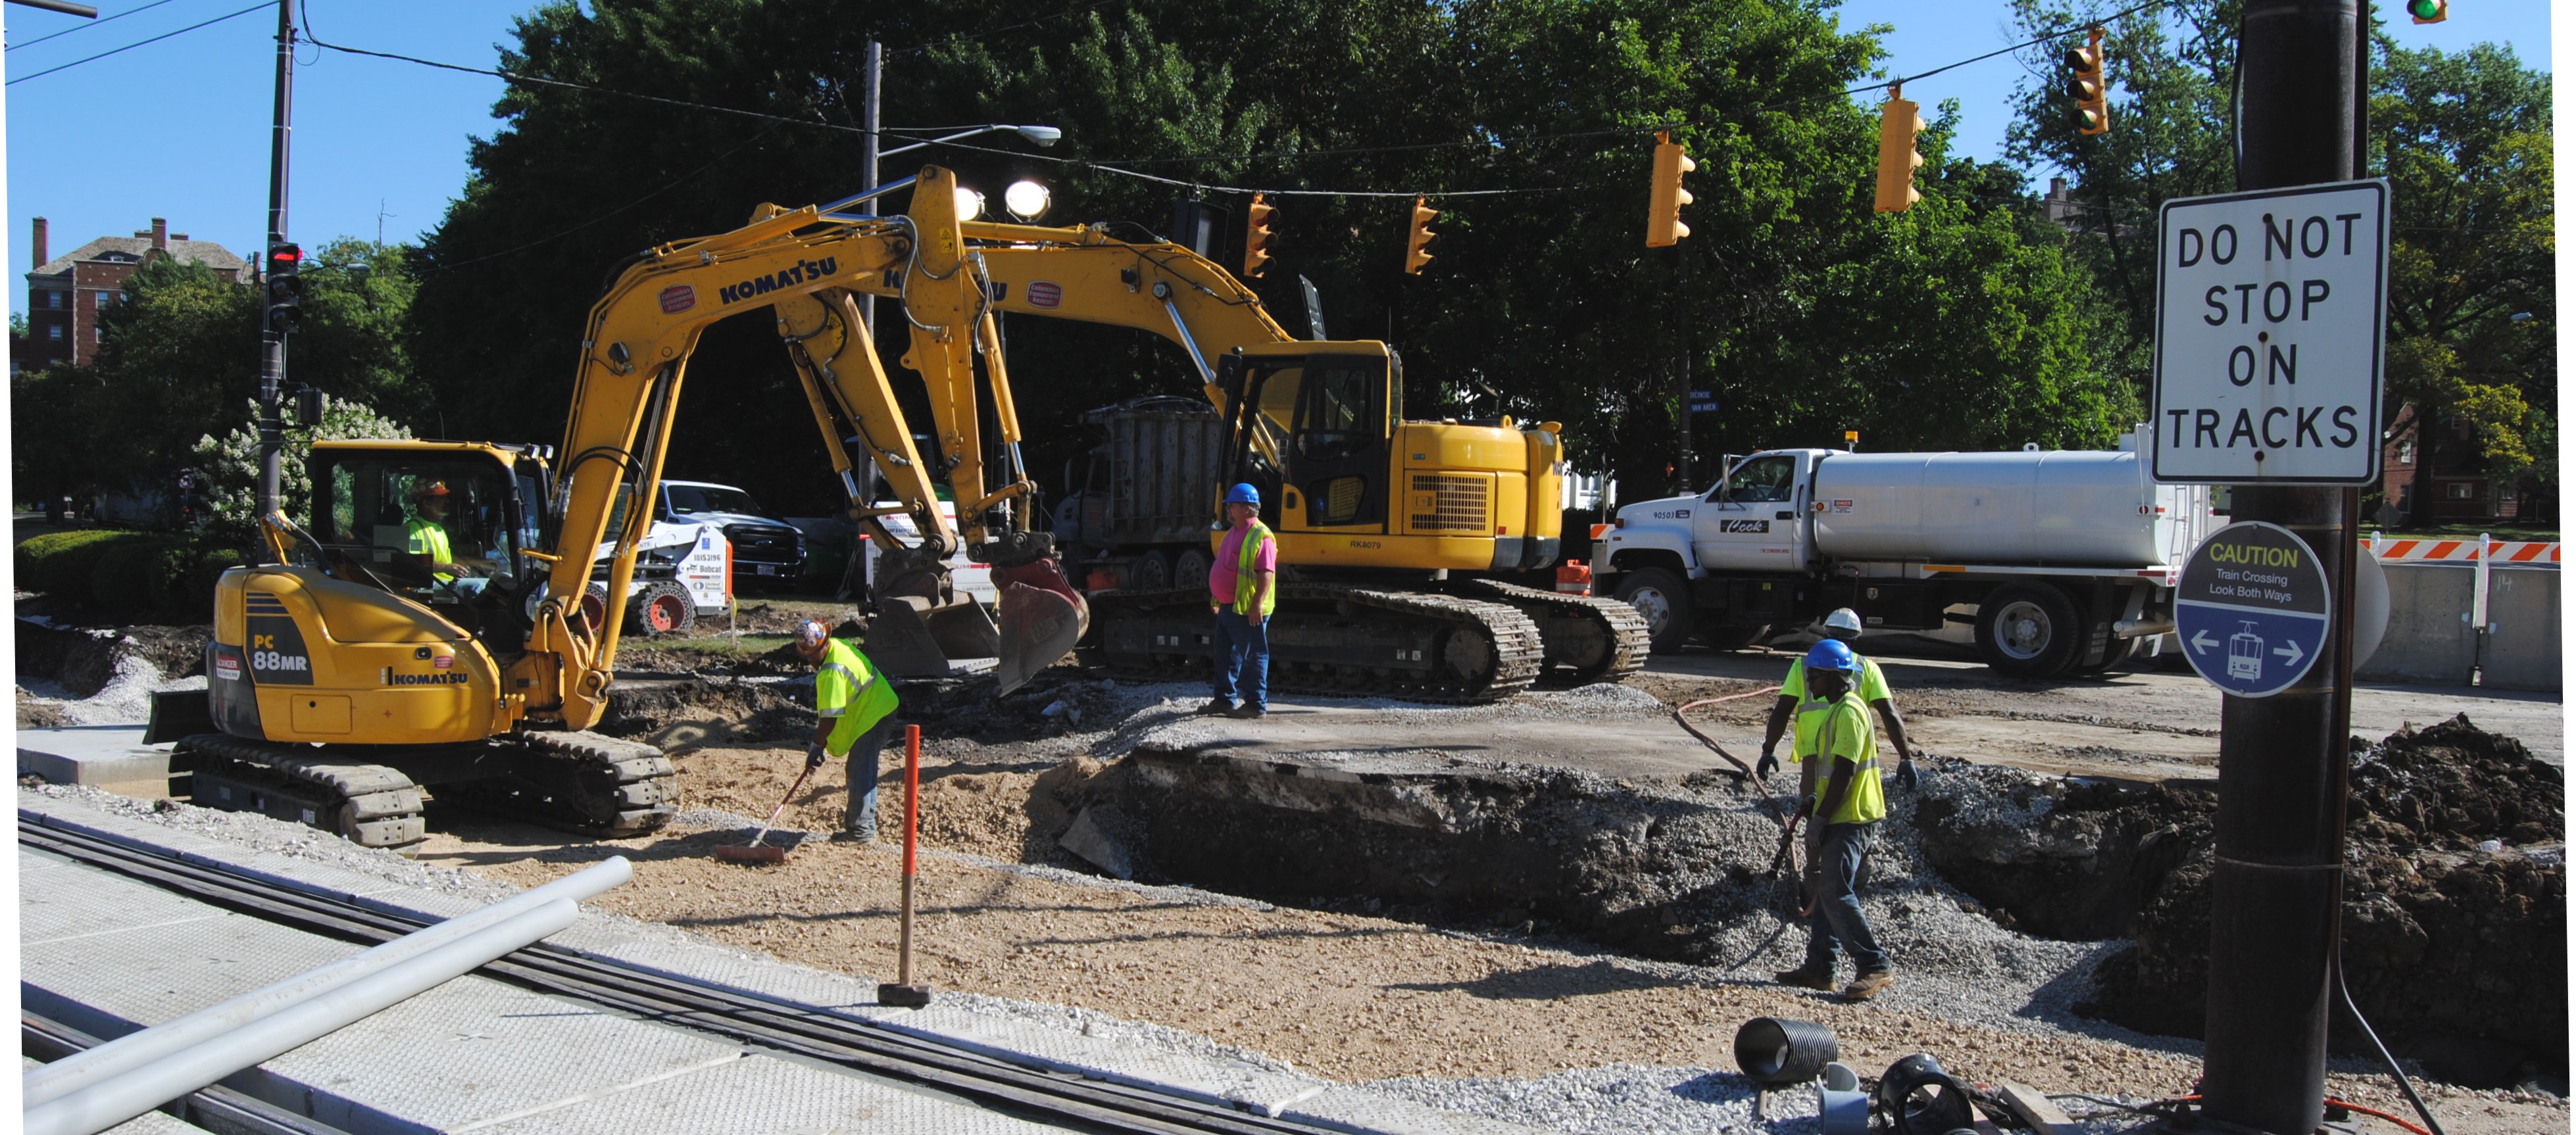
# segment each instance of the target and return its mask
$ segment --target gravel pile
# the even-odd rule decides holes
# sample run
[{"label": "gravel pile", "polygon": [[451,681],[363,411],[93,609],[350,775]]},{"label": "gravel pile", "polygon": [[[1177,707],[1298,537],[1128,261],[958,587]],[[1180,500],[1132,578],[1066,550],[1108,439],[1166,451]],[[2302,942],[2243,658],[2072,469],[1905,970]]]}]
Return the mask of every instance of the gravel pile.
[{"label": "gravel pile", "polygon": [[58,681],[21,675],[16,687],[22,710],[41,708],[54,712],[65,726],[142,725],[150,719],[150,696],[156,692],[205,689],[206,679],[203,675],[169,679],[149,660],[135,653],[117,656],[107,685],[92,697],[80,698]]}]

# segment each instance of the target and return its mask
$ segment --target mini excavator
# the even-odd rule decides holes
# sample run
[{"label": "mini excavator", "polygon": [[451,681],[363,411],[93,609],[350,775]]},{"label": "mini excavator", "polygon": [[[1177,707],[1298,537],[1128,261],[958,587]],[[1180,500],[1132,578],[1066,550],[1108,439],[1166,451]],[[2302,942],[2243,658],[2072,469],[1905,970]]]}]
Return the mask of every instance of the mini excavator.
[{"label": "mini excavator", "polygon": [[[267,813],[408,854],[424,839],[423,794],[612,839],[658,830],[675,810],[674,766],[654,747],[590,732],[608,707],[621,622],[605,596],[626,594],[651,513],[688,361],[706,324],[757,309],[775,318],[856,518],[883,551],[867,648],[891,673],[947,672],[952,659],[994,658],[1005,691],[1067,654],[1087,626],[1087,603],[1057,565],[1016,447],[1019,431],[994,323],[990,275],[960,233],[953,174],[932,166],[872,193],[801,210],[762,205],[749,225],[721,235],[663,243],[623,263],[587,320],[568,424],[560,447],[448,441],[330,441],[314,445],[309,518],[271,511],[260,525],[270,562],[229,570],[219,579],[206,691],[158,696],[147,741],[172,741],[198,804]],[[950,522],[851,293],[860,280],[898,293],[910,340],[902,362],[924,380],[957,520]],[[957,551],[993,567],[999,619],[953,593],[944,564]],[[978,402],[978,356],[1003,446],[989,461]],[[915,189],[905,215],[850,211],[870,198]],[[897,512],[909,515],[917,541],[899,540],[882,521]],[[612,547],[604,587],[592,582],[601,547]],[[894,491],[891,505],[872,492],[880,479]]]}]

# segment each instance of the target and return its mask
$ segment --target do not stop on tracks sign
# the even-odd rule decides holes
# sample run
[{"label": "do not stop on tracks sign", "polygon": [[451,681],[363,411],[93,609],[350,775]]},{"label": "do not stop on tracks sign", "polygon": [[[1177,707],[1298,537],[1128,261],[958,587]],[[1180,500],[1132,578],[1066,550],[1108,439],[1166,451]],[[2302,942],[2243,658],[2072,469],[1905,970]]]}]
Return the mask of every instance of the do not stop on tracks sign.
[{"label": "do not stop on tracks sign", "polygon": [[2228,525],[2205,540],[2185,564],[2176,598],[2176,629],[2192,667],[2213,685],[2238,696],[2258,698],[2275,694],[2304,678],[2321,653],[2334,611],[2325,575],[2314,551],[2289,530],[2262,521]]}]

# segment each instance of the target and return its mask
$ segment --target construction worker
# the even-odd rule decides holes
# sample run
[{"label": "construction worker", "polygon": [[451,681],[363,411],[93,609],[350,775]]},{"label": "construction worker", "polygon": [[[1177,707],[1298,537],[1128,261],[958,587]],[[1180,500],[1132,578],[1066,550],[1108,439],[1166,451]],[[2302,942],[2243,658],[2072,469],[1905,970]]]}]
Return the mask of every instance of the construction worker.
[{"label": "construction worker", "polygon": [[[420,557],[435,583],[453,587],[472,570],[455,557],[446,523],[452,504],[452,493],[443,480],[427,480],[413,488],[414,513],[406,522],[406,550]],[[480,579],[473,583],[479,588]]]},{"label": "construction worker", "polygon": [[1224,506],[1231,526],[1211,565],[1208,582],[1215,621],[1213,697],[1199,712],[1256,720],[1266,715],[1267,619],[1276,606],[1277,543],[1271,531],[1259,521],[1260,496],[1255,485],[1238,482],[1227,493]]},{"label": "construction worker", "polygon": [[1806,656],[1805,676],[1812,699],[1822,701],[1811,742],[1802,738],[1796,756],[1813,768],[1830,767],[1816,793],[1802,796],[1797,818],[1807,821],[1807,875],[1813,904],[1806,961],[1798,968],[1776,974],[1780,983],[1821,990],[1833,989],[1837,952],[1849,952],[1855,965],[1855,979],[1841,990],[1843,998],[1854,1001],[1869,999],[1893,983],[1889,958],[1878,946],[1855,893],[1864,861],[1875,840],[1877,822],[1886,815],[1870,715],[1854,688],[1861,661],[1843,642],[1830,639],[1817,643]]},{"label": "construction worker", "polygon": [[816,699],[818,722],[806,750],[806,770],[819,769],[830,755],[847,756],[848,800],[841,829],[831,837],[836,842],[875,843],[880,753],[893,726],[898,697],[891,681],[849,642],[831,637],[824,623],[808,619],[797,625],[795,646],[800,657],[817,666]]},{"label": "construction worker", "polygon": [[[1793,754],[1807,752],[1812,735],[1811,716],[1826,704],[1811,697],[1804,679],[1805,659],[1793,660],[1771,712],[1756,768],[1756,777],[1765,780],[1779,767],[1774,752],[1785,728],[1794,720]],[[1919,784],[1905,727],[1878,665],[1864,656],[1855,692],[1874,709],[1900,759],[1895,778],[1900,786],[1911,790]],[[1858,614],[1850,608],[1838,608],[1826,617],[1823,628],[1827,639],[1849,644],[1858,640],[1862,626]],[[1815,769],[1811,766],[1802,769],[1801,796],[1813,795]]]}]

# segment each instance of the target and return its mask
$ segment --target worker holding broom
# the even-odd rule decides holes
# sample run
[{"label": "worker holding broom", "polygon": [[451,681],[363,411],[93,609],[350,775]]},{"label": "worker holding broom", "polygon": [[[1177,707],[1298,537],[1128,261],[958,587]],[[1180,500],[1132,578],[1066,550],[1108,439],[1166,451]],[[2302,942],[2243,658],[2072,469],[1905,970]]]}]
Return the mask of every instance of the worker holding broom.
[{"label": "worker holding broom", "polygon": [[805,619],[797,628],[795,643],[799,656],[817,666],[816,691],[817,724],[805,754],[809,773],[834,755],[847,755],[848,803],[841,829],[831,837],[836,842],[874,843],[876,839],[877,787],[881,750],[893,727],[898,698],[892,684],[862,653],[846,641],[832,637],[823,622]]}]

